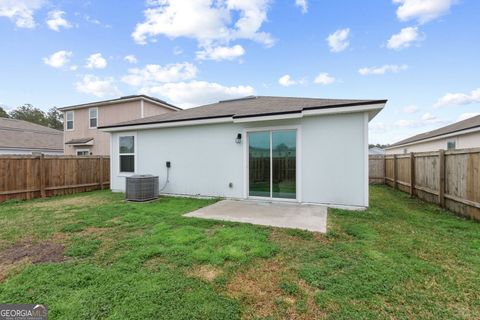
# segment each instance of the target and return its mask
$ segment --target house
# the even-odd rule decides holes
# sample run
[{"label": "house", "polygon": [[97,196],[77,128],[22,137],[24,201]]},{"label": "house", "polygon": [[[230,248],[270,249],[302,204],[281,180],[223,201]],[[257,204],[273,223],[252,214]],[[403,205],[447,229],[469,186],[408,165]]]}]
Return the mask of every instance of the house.
[{"label": "house", "polygon": [[7,118],[0,118],[0,154],[24,154],[41,153],[49,155],[63,155],[63,132],[36,124],[25,121]]},{"label": "house", "polygon": [[122,97],[117,99],[93,102],[84,104],[69,106],[58,109],[63,112],[64,119],[65,155],[110,155],[110,141],[109,134],[102,132],[97,129],[100,126],[105,126],[124,121],[164,114],[164,113],[175,112],[181,109],[161,100],[144,95],[134,95]]},{"label": "house", "polygon": [[393,144],[386,149],[386,154],[403,154],[413,152],[420,152],[437,151],[441,149],[447,150],[473,148],[477,148],[480,147],[480,115],[478,115],[432,131],[416,135]]},{"label": "house", "polygon": [[385,155],[385,149],[378,147],[374,146],[374,147],[369,148],[369,155]]},{"label": "house", "polygon": [[111,133],[111,187],[113,191],[125,191],[125,177],[135,174],[152,174],[160,176],[161,193],[194,196],[216,196],[237,199],[269,199],[364,208],[368,206],[368,123],[384,106],[387,100],[346,100],[254,96],[238,99],[221,101],[209,105],[101,127],[103,131]]}]

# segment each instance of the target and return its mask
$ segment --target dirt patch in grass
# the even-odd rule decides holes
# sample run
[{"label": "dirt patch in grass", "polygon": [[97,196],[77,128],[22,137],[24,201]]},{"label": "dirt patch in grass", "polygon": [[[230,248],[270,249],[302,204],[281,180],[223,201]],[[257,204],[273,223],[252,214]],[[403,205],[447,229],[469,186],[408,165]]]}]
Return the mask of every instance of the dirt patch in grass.
[{"label": "dirt patch in grass", "polygon": [[29,205],[30,208],[47,208],[51,209],[62,208],[69,206],[89,207],[101,205],[109,202],[108,199],[104,198],[89,196],[82,196],[78,197],[72,197],[66,198],[62,197],[56,198],[51,198],[45,201],[37,202]]},{"label": "dirt patch in grass", "polygon": [[[243,315],[244,319],[269,317],[293,319],[317,319],[323,316],[315,303],[314,298],[315,293],[308,285],[297,278],[293,270],[288,269],[286,263],[278,259],[270,259],[254,265],[245,272],[238,273],[226,286],[226,290],[230,296],[240,300],[241,304],[247,307]],[[285,293],[281,288],[280,284],[284,278],[295,279],[302,291],[294,296]],[[301,309],[299,306],[300,302],[302,305]]]},{"label": "dirt patch in grass", "polygon": [[11,270],[23,265],[31,263],[35,264],[39,263],[56,262],[62,262],[64,259],[64,245],[62,244],[52,242],[34,243],[29,241],[25,241],[14,245],[0,252],[0,281],[3,281],[7,276]]},{"label": "dirt patch in grass", "polygon": [[190,276],[196,277],[206,281],[208,282],[212,282],[222,271],[221,270],[210,265],[197,265],[193,267],[186,273]]}]

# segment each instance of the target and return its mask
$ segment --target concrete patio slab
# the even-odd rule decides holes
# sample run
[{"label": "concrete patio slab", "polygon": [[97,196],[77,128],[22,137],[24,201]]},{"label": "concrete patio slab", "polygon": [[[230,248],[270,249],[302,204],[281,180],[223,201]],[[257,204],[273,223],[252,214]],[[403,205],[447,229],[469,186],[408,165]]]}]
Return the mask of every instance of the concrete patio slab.
[{"label": "concrete patio slab", "polygon": [[238,222],[285,228],[292,228],[325,233],[327,221],[327,208],[322,206],[286,203],[254,201],[234,200],[224,200],[211,205],[189,213],[184,216],[191,217]]}]

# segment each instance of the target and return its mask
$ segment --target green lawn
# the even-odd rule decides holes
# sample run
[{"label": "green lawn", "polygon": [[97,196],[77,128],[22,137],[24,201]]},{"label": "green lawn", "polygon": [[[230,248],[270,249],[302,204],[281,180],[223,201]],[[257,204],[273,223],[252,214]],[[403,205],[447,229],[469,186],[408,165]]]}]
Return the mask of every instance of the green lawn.
[{"label": "green lawn", "polygon": [[480,224],[453,216],[447,212],[386,187],[372,186],[371,191],[371,208],[365,212],[330,210],[328,218],[329,233],[322,235],[303,231],[271,228],[182,217],[183,214],[214,202],[214,200],[166,198],[150,203],[125,203],[121,195],[104,191],[45,199],[0,204],[0,303],[43,303],[48,304],[50,319],[278,319],[480,319]]}]

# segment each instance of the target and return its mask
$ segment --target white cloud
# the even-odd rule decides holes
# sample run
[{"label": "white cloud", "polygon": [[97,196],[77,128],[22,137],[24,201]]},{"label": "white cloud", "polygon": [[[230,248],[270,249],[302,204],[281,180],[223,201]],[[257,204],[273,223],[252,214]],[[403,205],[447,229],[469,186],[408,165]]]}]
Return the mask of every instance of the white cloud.
[{"label": "white cloud", "polygon": [[34,13],[43,6],[46,2],[46,0],[0,0],[0,17],[6,17],[15,22],[16,26],[20,28],[34,28],[36,25],[34,18]]},{"label": "white cloud", "polygon": [[417,27],[407,27],[402,29],[398,34],[394,34],[387,42],[387,48],[392,49],[396,49],[396,50],[410,47],[412,43],[418,42],[423,40],[424,36],[420,35]]},{"label": "white cloud", "polygon": [[423,114],[420,118],[421,119],[407,120],[399,120],[394,123],[395,126],[401,128],[414,128],[421,127],[433,124],[436,124],[445,123],[445,121],[443,121],[436,116],[428,112]]},{"label": "white cloud", "polygon": [[480,87],[467,94],[463,93],[448,93],[439,99],[433,106],[437,108],[453,105],[464,105],[476,103],[480,103]]},{"label": "white cloud", "polygon": [[396,12],[398,18],[402,21],[406,21],[414,19],[422,24],[437,18],[449,12],[451,6],[457,2],[457,0],[393,0],[393,3],[398,4],[399,6]]},{"label": "white cloud", "polygon": [[287,74],[279,78],[278,83],[281,85],[286,87],[298,84],[298,81],[291,79],[290,75]]},{"label": "white cloud", "polygon": [[418,107],[414,105],[409,105],[411,106],[407,106],[402,109],[403,112],[408,114],[412,114],[418,112],[419,110],[419,108]]},{"label": "white cloud", "polygon": [[197,51],[196,54],[197,59],[202,60],[214,60],[218,61],[223,60],[233,60],[242,56],[246,53],[244,49],[241,45],[236,45],[231,47],[225,47],[221,46],[212,48],[213,47],[206,47],[201,51]]},{"label": "white cloud", "polygon": [[349,38],[350,29],[348,28],[344,28],[346,29],[340,29],[329,35],[326,40],[327,40],[331,52],[340,52],[346,49],[349,45],[348,36]]},{"label": "white cloud", "polygon": [[75,83],[76,89],[79,92],[94,95],[98,97],[110,96],[119,95],[121,94],[119,90],[116,86],[112,77],[101,78],[93,75],[85,75],[81,81]]},{"label": "white cloud", "polygon": [[298,6],[304,14],[308,12],[308,5],[307,0],[295,0],[296,7],[297,6]]},{"label": "white cloud", "polygon": [[107,65],[107,60],[104,58],[103,57],[101,53],[94,53],[96,54],[92,54],[87,58],[86,67],[86,68],[93,69],[104,69]]},{"label": "white cloud", "polygon": [[248,39],[262,43],[267,46],[273,45],[273,40],[270,34],[260,31],[261,26],[267,19],[267,11],[270,0],[225,0],[221,1],[203,0],[189,1],[160,0],[147,2],[152,6],[144,11],[145,20],[137,24],[132,35],[134,41],[140,44],[146,44],[149,40],[153,42],[156,36],[163,35],[170,38],[185,37],[196,39],[201,46],[224,44],[236,39]]},{"label": "white cloud", "polygon": [[70,23],[64,18],[65,12],[60,10],[53,10],[48,13],[48,17],[46,21],[47,24],[49,28],[55,31],[59,32],[61,27],[66,28],[70,28],[72,27]]},{"label": "white cloud", "polygon": [[129,55],[128,55],[124,57],[124,60],[130,63],[135,64],[138,62],[137,57],[136,59],[135,55],[131,55],[133,54]]},{"label": "white cloud", "polygon": [[397,73],[401,71],[405,70],[409,67],[406,65],[384,65],[380,67],[367,67],[361,68],[357,71],[362,75],[372,75],[370,74],[377,75],[382,75],[390,72],[393,73]]},{"label": "white cloud", "polygon": [[250,86],[224,86],[220,84],[203,81],[192,81],[186,82],[167,83],[156,86],[142,88],[141,92],[147,94],[151,94],[163,96],[174,104],[184,108],[188,108],[227,99],[232,99],[256,94],[254,88]]},{"label": "white cloud", "polygon": [[462,121],[472,117],[479,116],[480,114],[480,112],[472,112],[470,113],[463,113],[458,117],[457,121]]},{"label": "white cloud", "polygon": [[181,63],[171,64],[164,66],[153,64],[147,65],[143,68],[134,68],[129,70],[127,75],[122,77],[122,81],[132,86],[151,86],[160,83],[175,82],[193,79],[196,77],[198,70],[195,65],[185,62]]},{"label": "white cloud", "polygon": [[314,83],[322,85],[326,85],[334,83],[337,80],[332,76],[331,76],[327,73],[321,73],[314,79]]},{"label": "white cloud", "polygon": [[61,68],[65,66],[70,60],[72,53],[71,51],[61,50],[60,50],[47,57],[43,58],[43,62],[48,65],[55,68]]}]

